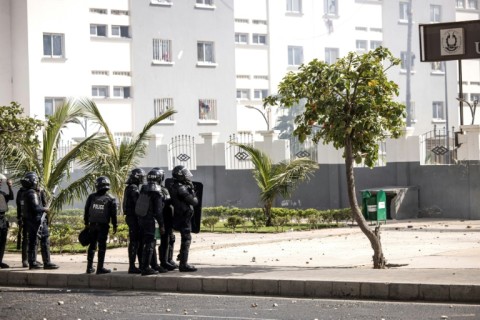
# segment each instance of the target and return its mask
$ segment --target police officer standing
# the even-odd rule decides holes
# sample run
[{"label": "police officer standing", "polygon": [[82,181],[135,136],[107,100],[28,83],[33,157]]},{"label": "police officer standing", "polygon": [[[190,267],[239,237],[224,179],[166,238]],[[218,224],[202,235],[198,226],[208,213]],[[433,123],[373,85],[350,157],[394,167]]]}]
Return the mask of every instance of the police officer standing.
[{"label": "police officer standing", "polygon": [[125,215],[125,220],[129,229],[129,240],[128,251],[129,265],[128,274],[138,274],[142,271],[134,265],[137,258],[140,266],[141,260],[142,244],[139,225],[137,217],[135,213],[135,207],[140,191],[140,186],[144,184],[145,176],[144,170],[140,168],[134,168],[131,172],[127,181],[127,185],[124,191],[123,206],[123,211]]},{"label": "police officer standing", "polygon": [[[164,204],[160,186],[164,178],[164,175],[162,171],[154,168],[147,175],[147,184],[143,185],[141,189],[139,198],[138,198],[135,211],[137,215],[143,240],[143,244],[141,268],[141,273],[143,276],[166,272],[168,271],[158,265],[154,254],[156,242],[155,235],[155,221],[158,223],[161,234],[165,233],[162,212]],[[151,267],[151,265],[155,266],[155,269]]]},{"label": "police officer standing", "polygon": [[84,221],[85,225],[89,230],[90,244],[87,251],[87,268],[86,273],[90,274],[95,272],[95,268],[93,268],[93,260],[98,243],[98,261],[96,274],[101,274],[110,273],[112,270],[104,268],[104,263],[107,245],[110,222],[112,223],[114,234],[117,230],[117,201],[114,197],[107,193],[110,188],[110,182],[108,178],[102,175],[101,177],[97,178],[95,184],[96,192],[89,195],[86,202],[84,213]]},{"label": "police officer standing", "polygon": [[[9,268],[8,264],[3,263],[3,259],[6,243],[8,233],[9,223],[5,215],[8,210],[7,202],[14,199],[14,196],[12,188],[12,180],[6,180],[7,185],[9,193],[8,194],[0,190],[0,268]],[[0,187],[1,187],[3,179],[0,178]]]},{"label": "police officer standing", "polygon": [[163,218],[165,227],[165,233],[161,235],[161,240],[159,248],[159,255],[160,265],[165,269],[169,271],[175,270],[178,266],[173,259],[173,252],[175,240],[175,235],[173,232],[173,207],[172,202],[169,191],[162,182],[161,190],[164,200]]},{"label": "police officer standing", "polygon": [[180,251],[178,257],[180,261],[179,270],[181,272],[194,272],[198,269],[188,264],[188,260],[189,250],[192,238],[191,234],[192,224],[192,218],[194,214],[193,206],[196,206],[199,202],[195,192],[194,186],[192,182],[193,175],[191,173],[186,167],[179,165],[172,170],[173,183],[170,187],[172,202],[174,208],[173,223],[173,229],[180,232],[181,240]]},{"label": "police officer standing", "polygon": [[37,246],[37,237],[40,237],[40,245],[44,269],[56,269],[59,267],[50,261],[50,248],[48,224],[47,214],[49,210],[42,202],[41,194],[39,191],[39,180],[37,174],[30,172],[24,176],[24,186],[27,189],[23,196],[23,211],[28,230],[28,257],[29,269],[40,269],[41,265],[36,262]]}]

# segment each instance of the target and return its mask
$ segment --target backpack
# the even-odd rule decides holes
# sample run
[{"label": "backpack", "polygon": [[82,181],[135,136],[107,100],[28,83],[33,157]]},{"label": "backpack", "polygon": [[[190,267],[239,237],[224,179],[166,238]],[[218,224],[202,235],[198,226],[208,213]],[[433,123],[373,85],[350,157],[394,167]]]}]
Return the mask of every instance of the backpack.
[{"label": "backpack", "polygon": [[137,199],[135,207],[135,214],[140,217],[145,217],[147,214],[149,209],[150,203],[150,197],[147,193],[143,192],[141,192],[138,199]]}]

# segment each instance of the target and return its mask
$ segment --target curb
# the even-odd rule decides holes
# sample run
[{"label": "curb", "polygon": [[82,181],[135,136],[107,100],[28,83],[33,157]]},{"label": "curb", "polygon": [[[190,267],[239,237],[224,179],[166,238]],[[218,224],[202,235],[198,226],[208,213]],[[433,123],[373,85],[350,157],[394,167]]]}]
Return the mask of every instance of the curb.
[{"label": "curb", "polygon": [[53,273],[37,271],[33,272],[1,270],[0,275],[0,286],[27,286],[38,287],[125,290],[154,291],[174,293],[192,293],[273,296],[304,298],[328,298],[414,301],[430,301],[464,303],[480,303],[480,285],[460,285],[374,282],[338,281],[308,280],[291,280],[240,278],[214,277],[202,277],[191,275],[171,276],[167,275],[143,277],[122,272],[117,272],[105,275]]}]

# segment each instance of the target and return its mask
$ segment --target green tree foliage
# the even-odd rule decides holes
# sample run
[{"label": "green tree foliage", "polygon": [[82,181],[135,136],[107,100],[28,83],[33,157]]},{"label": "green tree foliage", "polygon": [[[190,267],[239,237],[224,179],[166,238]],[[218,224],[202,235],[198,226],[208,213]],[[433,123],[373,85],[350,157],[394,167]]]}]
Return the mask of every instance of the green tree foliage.
[{"label": "green tree foliage", "polygon": [[206,217],[202,220],[202,224],[206,227],[207,227],[213,232],[215,228],[215,225],[219,222],[219,218],[215,216],[208,216],[210,217]]},{"label": "green tree foliage", "polygon": [[386,77],[386,69],[399,64],[400,60],[393,57],[388,49],[381,47],[362,55],[352,52],[345,57],[330,65],[316,59],[300,67],[298,72],[289,72],[279,84],[277,96],[270,96],[265,99],[265,105],[276,105],[291,107],[305,100],[305,112],[295,118],[296,128],[294,133],[302,142],[309,136],[315,142],[331,143],[335,148],[344,150],[349,201],[354,218],[369,240],[374,251],[373,262],[375,268],[385,268],[385,260],[380,240],[380,230],[378,225],[373,232],[368,226],[357,203],[353,167],[354,161],[359,162],[363,160],[367,166],[372,167],[378,158],[378,143],[388,136],[396,138],[401,135],[405,126],[405,106],[393,100],[398,94],[398,85]]},{"label": "green tree foliage", "polygon": [[266,226],[272,226],[272,217],[271,210],[276,198],[280,195],[286,198],[290,196],[300,182],[308,180],[313,173],[318,167],[317,163],[307,158],[299,158],[289,161],[284,161],[274,164],[268,155],[260,150],[245,144],[231,143],[238,146],[248,153],[254,166],[253,173],[254,178],[260,190],[260,197],[263,204],[263,208],[266,222]]},{"label": "green tree foliage", "polygon": [[3,161],[7,161],[13,157],[12,153],[17,145],[21,144],[24,145],[29,145],[30,148],[35,149],[39,147],[40,143],[39,144],[38,134],[43,125],[42,121],[32,118],[23,116],[23,109],[17,102],[11,102],[10,106],[0,106],[0,165],[3,165]]},{"label": "green tree foliage", "polygon": [[149,133],[152,127],[177,112],[171,109],[147,122],[142,131],[130,139],[123,139],[118,143],[95,103],[87,98],[78,102],[87,110],[89,117],[99,124],[104,133],[102,142],[91,146],[81,156],[81,162],[84,166],[87,172],[91,172],[95,176],[106,176],[110,179],[111,185],[110,191],[119,199],[119,203],[122,203],[124,187],[130,171],[138,165],[141,158],[145,156],[147,151],[147,147],[146,143],[150,138]]}]

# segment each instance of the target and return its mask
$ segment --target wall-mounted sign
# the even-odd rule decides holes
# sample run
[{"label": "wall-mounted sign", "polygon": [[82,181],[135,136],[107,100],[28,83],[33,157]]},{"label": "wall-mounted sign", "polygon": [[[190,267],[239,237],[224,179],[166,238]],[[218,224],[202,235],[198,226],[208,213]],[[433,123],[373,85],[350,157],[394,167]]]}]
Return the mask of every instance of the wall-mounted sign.
[{"label": "wall-mounted sign", "polygon": [[445,23],[427,24],[423,24],[419,25],[420,39],[420,59],[425,62],[434,61],[459,60],[468,59],[480,59],[480,20],[473,20],[467,21]]}]

